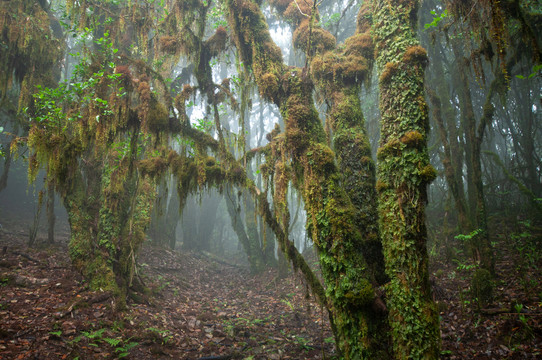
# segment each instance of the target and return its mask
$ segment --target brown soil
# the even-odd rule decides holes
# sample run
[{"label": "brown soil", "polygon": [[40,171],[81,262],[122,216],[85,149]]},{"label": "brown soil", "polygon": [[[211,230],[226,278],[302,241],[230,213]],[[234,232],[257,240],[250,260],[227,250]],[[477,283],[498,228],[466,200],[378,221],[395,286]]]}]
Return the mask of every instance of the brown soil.
[{"label": "brown soil", "polygon": [[[319,308],[310,297],[300,275],[292,274],[280,281],[273,269],[254,277],[241,265],[229,264],[212,256],[146,247],[140,255],[140,276],[151,290],[150,294],[130,298],[126,312],[113,313],[112,297],[106,293],[89,291],[82,277],[72,269],[65,245],[44,246],[43,241],[28,249],[24,244],[27,236],[24,230],[0,229],[0,359],[161,359],[332,359],[336,355],[326,313]],[[507,246],[498,251],[496,290],[492,302],[481,308],[471,299],[468,280],[472,272],[468,262],[464,264],[433,261],[431,268],[434,291],[441,313],[442,359],[536,359],[542,357],[542,293],[540,274],[535,271],[542,265],[537,263],[524,266],[526,262]]]}]

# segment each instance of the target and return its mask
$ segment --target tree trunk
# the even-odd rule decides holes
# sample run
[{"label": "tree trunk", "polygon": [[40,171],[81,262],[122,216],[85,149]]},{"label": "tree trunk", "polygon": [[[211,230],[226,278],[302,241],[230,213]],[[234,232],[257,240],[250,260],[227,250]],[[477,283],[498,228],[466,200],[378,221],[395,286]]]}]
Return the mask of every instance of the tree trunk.
[{"label": "tree trunk", "polygon": [[235,195],[230,186],[226,193],[226,203],[232,226],[247,256],[250,266],[251,272],[256,273],[263,271],[265,262],[264,263],[263,253],[259,243],[259,236],[253,236],[251,238],[245,229],[242,219],[241,213],[238,202],[235,198]]},{"label": "tree trunk", "polygon": [[48,181],[47,198],[47,204],[46,209],[47,213],[48,233],[48,243],[53,245],[54,241],[54,237],[55,219],[56,221],[55,212],[55,189],[54,182],[51,180]]},{"label": "tree trunk", "polygon": [[431,293],[428,270],[428,258],[426,246],[425,205],[427,199],[426,188],[436,175],[434,168],[430,165],[427,150],[428,117],[424,94],[424,69],[428,61],[427,54],[416,39],[417,1],[392,4],[382,0],[374,0],[373,5],[373,24],[379,73],[381,125],[381,135],[378,153],[377,189],[379,193],[379,207],[380,227],[387,273],[391,280],[386,287],[394,355],[396,359],[437,359],[440,354],[440,338],[438,314]]},{"label": "tree trunk", "polygon": [[126,156],[121,164],[115,165],[115,159],[93,157],[87,159],[83,169],[77,170],[69,184],[59,184],[67,212],[71,231],[69,250],[73,265],[89,280],[90,287],[97,290],[112,291],[116,299],[115,310],[120,310],[124,308],[127,293],[135,281],[136,261],[138,250],[145,238],[145,231],[150,221],[150,216],[155,195],[153,184],[147,179],[142,179],[133,167],[134,155],[137,151],[138,132],[134,132],[130,141],[130,155]]},{"label": "tree trunk", "polygon": [[7,151],[5,151],[4,160],[4,167],[2,173],[0,177],[0,192],[4,190],[7,187],[9,172],[11,164],[12,157],[11,156],[11,152],[9,149],[9,145]]}]

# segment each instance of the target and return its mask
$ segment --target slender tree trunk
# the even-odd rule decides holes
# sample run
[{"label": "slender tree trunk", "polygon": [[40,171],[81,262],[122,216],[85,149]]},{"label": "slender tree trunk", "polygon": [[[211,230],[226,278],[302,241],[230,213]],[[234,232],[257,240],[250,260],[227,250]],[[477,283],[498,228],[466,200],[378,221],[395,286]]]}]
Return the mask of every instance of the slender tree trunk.
[{"label": "slender tree trunk", "polygon": [[4,166],[2,174],[0,177],[0,192],[4,190],[7,187],[9,172],[11,164],[11,153],[8,149],[5,153],[4,162]]},{"label": "slender tree trunk", "polygon": [[428,86],[428,94],[429,99],[432,104],[432,111],[434,120],[437,126],[437,131],[444,150],[440,155],[444,169],[444,175],[452,196],[457,214],[459,229],[460,233],[468,233],[473,229],[468,215],[466,202],[463,185],[462,170],[462,153],[458,145],[457,138],[457,130],[455,124],[455,114],[450,104],[450,97],[448,87],[446,80],[442,57],[444,55],[437,54],[437,49],[433,46],[430,56],[435,75],[430,83],[435,84],[433,89]]},{"label": "slender tree trunk", "polygon": [[387,273],[391,281],[386,285],[389,311],[388,319],[391,327],[395,359],[439,359],[440,338],[438,314],[430,291],[428,268],[428,258],[426,246],[425,205],[427,199],[426,188],[436,175],[434,168],[430,165],[427,150],[428,117],[424,94],[424,69],[428,61],[426,51],[420,47],[416,35],[416,14],[418,2],[392,2],[385,0],[373,0],[373,24],[379,73],[381,128],[380,146],[378,150],[378,179],[380,227]]},{"label": "slender tree trunk", "polygon": [[176,243],[176,232],[177,226],[179,222],[179,209],[180,203],[178,199],[178,195],[175,193],[171,194],[171,195],[167,209],[165,224],[165,235],[167,244],[171,250],[175,249]]},{"label": "slender tree trunk", "polygon": [[210,251],[211,247],[211,238],[215,224],[217,211],[218,207],[214,197],[206,199],[202,204],[200,213],[198,219],[198,250]]},{"label": "slender tree trunk", "polygon": [[250,266],[251,272],[256,273],[263,271],[264,265],[263,253],[259,243],[259,237],[249,237],[243,223],[239,205],[231,188],[230,187],[226,193],[226,201],[228,212],[230,216],[232,226],[247,256]]},{"label": "slender tree trunk", "polygon": [[55,219],[56,221],[55,212],[55,189],[54,182],[51,180],[48,181],[47,198],[47,204],[46,208],[47,212],[48,232],[48,243],[53,245],[54,241],[54,237]]},{"label": "slender tree trunk", "polygon": [[183,212],[182,222],[183,238],[183,249],[190,250],[194,250],[198,248],[197,241],[197,220],[196,216],[197,212],[197,205],[193,197],[190,197],[185,208]]}]

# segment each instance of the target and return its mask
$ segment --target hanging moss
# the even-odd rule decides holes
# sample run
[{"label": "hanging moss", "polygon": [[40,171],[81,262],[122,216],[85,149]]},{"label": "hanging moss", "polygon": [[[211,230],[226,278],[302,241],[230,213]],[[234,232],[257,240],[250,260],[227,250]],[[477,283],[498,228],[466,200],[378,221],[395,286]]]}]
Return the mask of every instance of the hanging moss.
[{"label": "hanging moss", "polygon": [[15,80],[21,84],[19,104],[19,108],[30,107],[32,111],[33,102],[32,95],[37,85],[52,86],[60,75],[60,62],[63,51],[63,43],[51,32],[49,15],[36,1],[23,0],[4,2],[0,8],[0,48],[0,65],[3,69],[0,73],[0,98],[4,97]]}]

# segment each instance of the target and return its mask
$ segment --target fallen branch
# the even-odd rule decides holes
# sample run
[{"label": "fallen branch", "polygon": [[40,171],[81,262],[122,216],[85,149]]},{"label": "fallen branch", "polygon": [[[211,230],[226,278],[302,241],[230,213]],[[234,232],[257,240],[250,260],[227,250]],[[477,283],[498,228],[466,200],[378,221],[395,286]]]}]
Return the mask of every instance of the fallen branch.
[{"label": "fallen branch", "polygon": [[62,318],[66,316],[72,312],[77,306],[83,303],[86,303],[90,305],[93,304],[102,302],[107,300],[112,297],[112,293],[110,292],[104,292],[90,299],[82,299],[78,300],[71,304],[68,308],[64,313],[60,314],[60,318]]},{"label": "fallen branch", "polygon": [[12,251],[13,254],[18,255],[29,260],[30,261],[34,262],[39,264],[40,262],[40,261],[34,258],[27,254],[17,251]]}]

